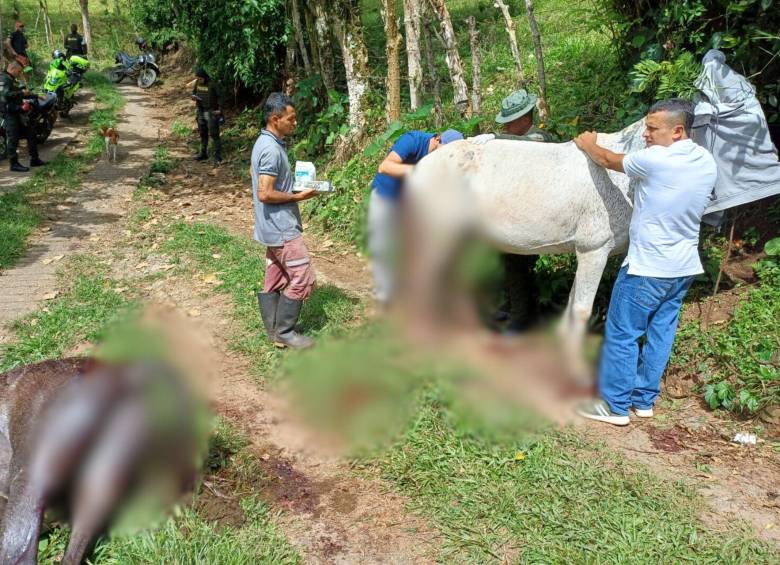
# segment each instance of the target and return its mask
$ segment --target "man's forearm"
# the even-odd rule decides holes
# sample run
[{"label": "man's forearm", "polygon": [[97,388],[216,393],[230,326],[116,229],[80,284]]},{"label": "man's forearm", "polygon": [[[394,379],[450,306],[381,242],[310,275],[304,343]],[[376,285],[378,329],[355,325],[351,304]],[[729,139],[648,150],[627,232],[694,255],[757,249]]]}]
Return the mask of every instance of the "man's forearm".
[{"label": "man's forearm", "polygon": [[290,193],[273,190],[262,192],[259,195],[259,199],[262,203],[269,204],[277,204],[295,202],[301,201],[300,193]]},{"label": "man's forearm", "polygon": [[383,162],[381,168],[379,172],[390,176],[396,178],[402,178],[414,168],[414,166],[410,164],[399,163],[393,162]]},{"label": "man's forearm", "polygon": [[622,164],[624,155],[613,152],[596,144],[589,144],[581,148],[597,165],[605,168],[618,171],[623,172]]}]

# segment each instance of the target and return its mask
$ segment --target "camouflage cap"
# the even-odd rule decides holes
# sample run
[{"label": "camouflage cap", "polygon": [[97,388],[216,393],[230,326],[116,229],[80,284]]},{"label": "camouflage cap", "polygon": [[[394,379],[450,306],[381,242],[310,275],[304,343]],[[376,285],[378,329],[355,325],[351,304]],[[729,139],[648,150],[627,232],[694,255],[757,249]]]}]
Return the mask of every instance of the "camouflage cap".
[{"label": "camouflage cap", "polygon": [[500,112],[496,117],[496,123],[506,123],[511,122],[523,116],[533,109],[537,101],[537,97],[523,89],[519,89],[503,99]]}]

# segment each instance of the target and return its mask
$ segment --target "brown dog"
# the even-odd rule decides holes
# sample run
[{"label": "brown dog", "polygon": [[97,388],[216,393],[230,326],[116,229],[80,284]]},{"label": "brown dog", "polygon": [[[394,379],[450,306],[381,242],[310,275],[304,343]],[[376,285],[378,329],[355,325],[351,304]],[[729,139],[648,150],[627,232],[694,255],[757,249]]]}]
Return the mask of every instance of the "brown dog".
[{"label": "brown dog", "polygon": [[44,511],[62,498],[71,504],[71,536],[62,564],[76,565],[82,562],[89,548],[137,485],[145,485],[148,477],[165,478],[170,500],[194,486],[197,447],[192,400],[174,373],[162,364],[149,362],[103,364],[91,359],[73,358],[47,361],[15,369],[0,376],[0,494],[5,500],[0,499],[0,564],[34,565],[37,561],[38,542]]},{"label": "brown dog", "polygon": [[105,153],[107,161],[110,157],[115,163],[116,161],[117,150],[119,139],[119,134],[115,127],[107,127],[103,126],[100,131],[101,135],[104,139],[105,145]]}]

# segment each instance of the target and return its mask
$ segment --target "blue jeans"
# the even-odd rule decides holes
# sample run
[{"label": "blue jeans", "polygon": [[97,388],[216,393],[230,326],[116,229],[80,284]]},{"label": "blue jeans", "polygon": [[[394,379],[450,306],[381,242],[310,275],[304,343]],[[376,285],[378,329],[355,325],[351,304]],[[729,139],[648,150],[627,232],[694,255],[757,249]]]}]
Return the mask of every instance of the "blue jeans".
[{"label": "blue jeans", "polygon": [[[660,391],[660,381],[671,354],[681,305],[694,277],[660,278],[631,275],[627,273],[628,266],[623,266],[620,270],[612,292],[607,318],[605,336],[599,365],[598,386],[600,397],[607,402],[614,413],[627,416],[630,406],[645,409],[652,407]],[[639,341],[644,336],[646,340],[640,351]]]}]

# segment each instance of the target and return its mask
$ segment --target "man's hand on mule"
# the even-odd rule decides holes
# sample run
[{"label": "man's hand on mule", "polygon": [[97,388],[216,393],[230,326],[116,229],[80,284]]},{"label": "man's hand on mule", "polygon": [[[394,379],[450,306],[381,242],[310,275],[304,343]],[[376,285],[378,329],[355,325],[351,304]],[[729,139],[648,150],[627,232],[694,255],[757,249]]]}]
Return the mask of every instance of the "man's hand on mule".
[{"label": "man's hand on mule", "polygon": [[579,149],[584,150],[595,145],[597,141],[597,132],[591,131],[587,131],[582,133],[573,140]]},{"label": "man's hand on mule", "polygon": [[466,141],[477,144],[481,145],[486,143],[496,138],[495,134],[489,133],[485,133],[487,134],[482,134],[475,136],[467,138]]}]

